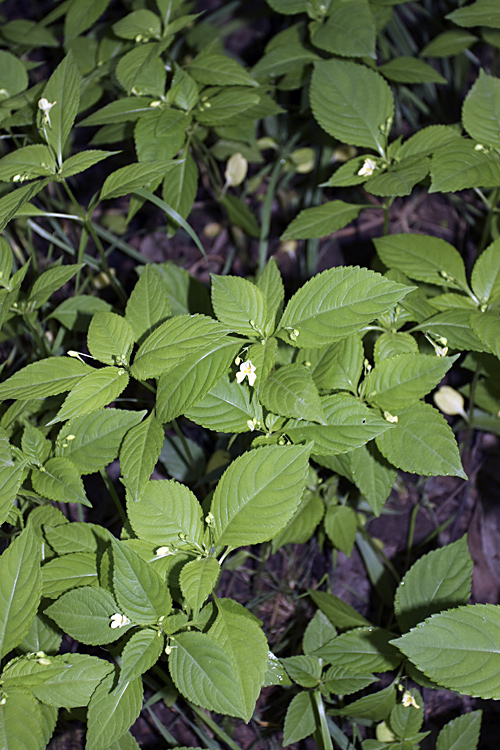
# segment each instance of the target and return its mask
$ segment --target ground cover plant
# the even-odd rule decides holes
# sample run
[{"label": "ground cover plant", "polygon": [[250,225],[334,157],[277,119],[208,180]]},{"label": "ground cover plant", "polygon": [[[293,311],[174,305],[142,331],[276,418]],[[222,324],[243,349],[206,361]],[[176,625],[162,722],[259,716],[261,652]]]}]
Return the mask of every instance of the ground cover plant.
[{"label": "ground cover plant", "polygon": [[[480,485],[479,446],[500,434],[500,245],[499,10],[493,0],[422,2],[387,0],[268,0],[251,8],[237,2],[71,0],[32,7],[22,19],[7,1],[1,4],[0,49],[0,369],[0,747],[4,750],[58,748],[68,726],[77,745],[92,750],[165,747],[242,748],[310,747],[373,750],[467,750],[491,746],[481,725],[483,709],[499,699],[500,610],[497,596],[478,597],[462,510]],[[437,233],[394,229],[394,221],[416,197],[437,198],[462,216],[467,241],[456,247]],[[376,215],[374,229],[356,261],[321,266],[323,242]],[[401,517],[413,497],[406,540],[398,555],[388,556],[374,529]],[[370,588],[341,599],[333,590],[352,560],[358,560]],[[426,705],[453,693],[468,697],[465,710],[434,723]],[[443,476],[448,496],[463,498],[457,512],[441,513],[429,490]],[[168,239],[173,259],[151,261],[145,249]],[[177,250],[187,243],[197,259],[190,274]],[[417,541],[422,513],[433,522]],[[293,257],[300,257],[293,276],[285,270]],[[277,558],[289,566],[284,582]]]}]

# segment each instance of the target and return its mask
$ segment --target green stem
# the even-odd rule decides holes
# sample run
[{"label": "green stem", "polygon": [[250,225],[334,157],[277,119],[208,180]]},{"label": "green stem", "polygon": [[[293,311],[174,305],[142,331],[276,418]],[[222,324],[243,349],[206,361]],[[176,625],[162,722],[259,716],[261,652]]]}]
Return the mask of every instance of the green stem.
[{"label": "green stem", "polygon": [[494,210],[496,207],[500,197],[500,188],[495,188],[492,192],[489,202],[489,209],[483,228],[480,241],[478,247],[478,255],[482,252],[490,240],[491,234],[491,228]]},{"label": "green stem", "polygon": [[384,203],[383,208],[384,212],[384,216],[383,235],[385,236],[389,234],[390,216],[390,208],[393,202],[394,198],[388,197]]},{"label": "green stem", "polygon": [[313,692],[313,697],[319,720],[321,737],[323,746],[323,750],[333,750],[333,745],[328,727],[326,714],[324,705],[321,694],[318,689]]}]

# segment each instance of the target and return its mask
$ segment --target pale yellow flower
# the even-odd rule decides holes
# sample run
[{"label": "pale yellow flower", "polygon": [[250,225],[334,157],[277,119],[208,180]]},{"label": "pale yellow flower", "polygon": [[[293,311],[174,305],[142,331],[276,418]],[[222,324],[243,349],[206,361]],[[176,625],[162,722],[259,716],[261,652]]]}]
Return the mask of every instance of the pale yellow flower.
[{"label": "pale yellow flower", "polygon": [[360,169],[357,174],[363,177],[367,177],[371,176],[378,167],[375,161],[371,158],[367,158]]},{"label": "pale yellow flower", "polygon": [[411,694],[409,691],[405,692],[403,696],[402,701],[403,706],[408,707],[412,706],[416,709],[419,709],[420,707],[417,703],[415,699]]},{"label": "pale yellow flower", "polygon": [[115,629],[124,627],[129,624],[130,624],[130,620],[124,614],[116,613],[111,616],[110,628]]},{"label": "pale yellow flower", "polygon": [[236,379],[238,383],[242,383],[246,376],[248,378],[248,382],[250,386],[254,386],[255,381],[257,376],[255,367],[250,361],[246,361],[240,364],[240,371],[236,375]]}]

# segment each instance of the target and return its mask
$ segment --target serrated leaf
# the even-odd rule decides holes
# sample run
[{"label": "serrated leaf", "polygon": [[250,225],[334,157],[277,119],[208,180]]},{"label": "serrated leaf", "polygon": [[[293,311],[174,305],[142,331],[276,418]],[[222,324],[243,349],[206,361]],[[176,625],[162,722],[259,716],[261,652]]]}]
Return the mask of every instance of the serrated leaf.
[{"label": "serrated leaf", "polygon": [[235,547],[268,541],[283,528],[298,506],[306,481],[310,447],[269,446],[256,449],[237,458],[224,473],[216,488],[212,502],[211,511],[215,518],[214,527],[215,544]]},{"label": "serrated leaf", "polygon": [[[196,163],[190,153],[185,150],[176,168],[170,171],[163,181],[162,192],[162,199],[183,218],[187,218],[195,201],[198,185],[198,168]],[[175,223],[168,219],[168,224],[172,223],[176,227]]]},{"label": "serrated leaf", "polygon": [[209,346],[204,346],[185,358],[176,366],[160,377],[158,384],[156,408],[157,416],[162,423],[166,423],[185,413],[203,397],[220,379],[229,368],[241,346],[238,340],[227,337],[222,337]]},{"label": "serrated leaf", "polygon": [[344,227],[357,217],[364,206],[360,205],[350,204],[340,200],[334,200],[320,206],[302,210],[293,220],[282,235],[280,240],[320,238],[333,233]]},{"label": "serrated leaf", "polygon": [[158,660],[163,650],[164,639],[158,631],[147,628],[143,628],[133,634],[123,650],[121,658],[119,681],[122,684],[139,677],[151,668]]},{"label": "serrated leaf", "polygon": [[234,666],[234,678],[235,686],[242,697],[245,721],[249,721],[252,715],[263,684],[268,664],[268,646],[266,638],[259,624],[250,619],[246,614],[240,615],[234,610],[233,601],[226,599],[216,599],[217,616],[209,631],[209,636],[215,639],[231,658]]},{"label": "serrated leaf", "polygon": [[110,593],[101,587],[81,587],[70,591],[64,594],[44,611],[64,632],[82,643],[93,645],[101,645],[111,643],[119,638],[129,629],[129,625],[118,628],[111,628],[111,616],[119,612],[116,602]]},{"label": "serrated leaf", "polygon": [[338,636],[329,642],[316,652],[325,662],[350,669],[357,672],[384,672],[396,668],[402,659],[396,649],[390,643],[393,634],[384,629],[372,627],[364,627],[351,630]]},{"label": "serrated leaf", "polygon": [[453,29],[442,32],[432,39],[420,52],[420,56],[435,57],[445,57],[457,55],[465,51],[479,39],[476,36],[458,29]]},{"label": "serrated leaf", "polygon": [[0,85],[4,90],[7,97],[12,97],[26,90],[29,82],[27,70],[25,65],[22,60],[10,52],[5,50],[0,50],[0,68],[2,71],[0,81]]},{"label": "serrated leaf", "polygon": [[49,184],[50,178],[44,178],[23,186],[5,195],[0,198],[0,231],[4,229],[10,221],[24,205],[30,201],[45,187]]},{"label": "serrated leaf", "polygon": [[138,424],[146,412],[121,410],[112,408],[106,408],[69,420],[60,430],[56,444],[56,456],[68,457],[81,474],[93,473],[110,464],[117,456],[124,435]]},{"label": "serrated leaf", "polygon": [[112,365],[127,365],[135,338],[134,331],[126,319],[112,312],[96,312],[93,317],[88,330],[87,343],[90,354],[96,359],[105,364]]},{"label": "serrated leaf", "polygon": [[383,154],[387,136],[382,131],[394,115],[394,105],[391,90],[382,77],[374,71],[356,63],[338,60],[316,62],[311,82],[310,101],[313,114],[318,123],[326,132],[344,142],[357,146],[369,147]]},{"label": "serrated leaf", "polygon": [[402,631],[406,631],[431,615],[450,608],[467,603],[471,592],[472,560],[469,553],[466,534],[461,539],[440,549],[431,551],[417,560],[403,578],[396,591],[394,603],[395,614]]},{"label": "serrated leaf", "polygon": [[419,350],[417,342],[411,334],[399,331],[391,332],[388,331],[381,334],[376,340],[374,350],[374,355],[375,363],[378,364],[384,359],[398,355],[411,353],[418,354]]},{"label": "serrated leaf", "polygon": [[306,489],[301,499],[299,506],[291,518],[286,525],[272,541],[272,551],[273,553],[282,546],[286,544],[303,544],[309,540],[323,517],[325,511],[325,507],[322,499],[314,492]]},{"label": "serrated leaf", "polygon": [[378,254],[384,264],[389,268],[396,268],[411,278],[433,284],[461,289],[468,289],[463,259],[454,247],[440,238],[423,235],[406,233],[377,238],[374,242]]},{"label": "serrated leaf", "polygon": [[43,747],[44,741],[42,730],[42,717],[38,701],[30,693],[20,689],[12,689],[4,702],[0,706],[0,746],[8,750],[39,750]]},{"label": "serrated leaf", "polygon": [[464,102],[462,112],[462,122],[468,134],[479,143],[496,148],[500,147],[500,135],[498,131],[498,123],[500,116],[500,82],[497,78],[488,75],[481,69],[478,78],[470,90]]},{"label": "serrated leaf", "polygon": [[[60,166],[63,164],[63,150],[72,128],[78,110],[80,95],[80,74],[71,51],[57,67],[44,88],[42,98],[52,105],[47,116],[39,112],[39,127],[43,136],[49,145],[54,149]],[[49,122],[44,122],[48,115]]]},{"label": "serrated leaf", "polygon": [[428,156],[438,148],[456,139],[460,139],[460,131],[454,126],[436,125],[432,125],[418,131],[405,141],[401,146],[398,154],[401,159],[419,155],[424,156]]},{"label": "serrated leaf", "polygon": [[445,78],[436,70],[430,65],[422,61],[412,57],[405,57],[401,56],[394,59],[377,67],[377,71],[390,80],[399,83],[429,83],[442,84],[447,82]]},{"label": "serrated leaf", "polygon": [[200,504],[194,494],[185,486],[173,480],[150,481],[146,487],[139,503],[131,502],[128,497],[127,508],[128,515],[132,527],[139,538],[158,546],[162,546],[170,544],[181,547],[186,544],[182,541],[181,534],[188,544],[196,543],[201,544],[204,529],[202,512]]},{"label": "serrated leaf", "polygon": [[127,493],[134,502],[139,500],[156,465],[162,446],[164,438],[164,431],[161,425],[155,418],[152,413],[146,420],[129,430],[124,438],[120,453],[120,466]]},{"label": "serrated leaf", "polygon": [[174,684],[183,696],[202,708],[241,718],[247,721],[251,718],[247,714],[245,698],[239,685],[234,678],[235,665],[231,656],[213,636],[198,632],[185,632],[177,635],[171,639],[172,651],[169,657],[169,668]]},{"label": "serrated leaf", "polygon": [[132,376],[142,379],[159,376],[163,373],[171,370],[189,356],[210,345],[227,339],[226,335],[228,331],[227,327],[204,315],[179,315],[159,325],[144,341],[136,354],[131,370]]},{"label": "serrated leaf", "polygon": [[199,560],[194,560],[183,566],[179,578],[179,584],[187,606],[191,609],[196,616],[207,598],[212,592],[217,582],[220,572],[220,566],[217,559],[213,557],[206,557]]},{"label": "serrated leaf", "polygon": [[88,725],[85,750],[108,750],[112,743],[120,739],[138,717],[142,707],[143,693],[143,686],[141,677],[122,683],[113,688],[114,680],[114,675],[109,675],[100,684],[95,691],[89,704],[87,719]]},{"label": "serrated leaf", "polygon": [[166,73],[164,64],[159,55],[161,50],[160,46],[153,42],[135,46],[120,58],[116,67],[116,76],[120,84],[128,95],[135,94],[141,96],[150,95],[156,97],[163,97],[165,91]]},{"label": "serrated leaf", "polygon": [[37,614],[25,636],[18,646],[18,650],[24,653],[31,652],[43,651],[47,654],[58,654],[62,640],[62,634],[45,616]]},{"label": "serrated leaf", "polygon": [[377,364],[365,379],[366,397],[369,402],[378,406],[383,410],[391,410],[396,411],[423,397],[428,393],[439,383],[458,357],[441,357],[409,353],[397,355],[383,360]]},{"label": "serrated leaf", "polygon": [[311,688],[317,686],[321,677],[322,667],[321,660],[317,657],[309,655],[300,655],[281,659],[281,662],[285,668],[290,678],[295,682],[303,687]]},{"label": "serrated leaf", "polygon": [[479,737],[481,726],[482,714],[482,710],[476,710],[458,717],[445,725],[439,734],[437,739],[436,750],[476,750],[479,741]]},{"label": "serrated leaf", "polygon": [[100,200],[107,200],[127,195],[140,188],[145,188],[158,179],[164,177],[166,173],[176,165],[176,161],[155,161],[153,162],[142,162],[134,164],[130,164],[111,173],[106,179],[101,190]]},{"label": "serrated leaf", "polygon": [[264,295],[267,303],[268,313],[268,323],[274,332],[276,316],[282,307],[284,296],[284,287],[282,277],[275,260],[271,257],[268,261],[261,275],[257,281],[257,285]]},{"label": "serrated leaf", "polygon": [[497,239],[486,248],[478,257],[474,265],[471,276],[471,284],[473,292],[478,298],[481,304],[487,304],[490,300],[493,301],[500,297],[500,239]]},{"label": "serrated leaf", "polygon": [[262,687],[267,687],[274,685],[290,686],[292,684],[280,662],[274,654],[270,651],[268,651],[267,669]]},{"label": "serrated leaf", "polygon": [[99,298],[86,295],[76,295],[66,299],[47,317],[55,319],[64,325],[67,329],[82,332],[87,331],[92,316],[95,312],[102,311],[108,311],[112,308],[108,303]]},{"label": "serrated leaf", "polygon": [[348,454],[352,479],[356,486],[369,504],[375,516],[379,516],[396,480],[397,470],[386,461],[377,448],[373,441],[353,450]]},{"label": "serrated leaf", "polygon": [[223,276],[211,275],[211,294],[214,311],[220,322],[236,332],[248,337],[255,338],[259,335],[259,331],[266,336],[267,306],[266,299],[258,287],[246,279],[234,276]]},{"label": "serrated leaf", "polygon": [[429,404],[418,402],[397,412],[398,421],[394,429],[386,432],[376,438],[377,447],[387,460],[399,469],[428,476],[440,475],[467,478],[462,466],[456,441],[452,431],[441,414]]},{"label": "serrated leaf", "polygon": [[479,337],[481,341],[495,356],[500,358],[500,320],[496,315],[487,313],[476,313],[471,315],[470,320],[473,330]]},{"label": "serrated leaf", "polygon": [[377,173],[366,182],[365,187],[366,191],[375,195],[383,197],[391,196],[398,197],[410,195],[414,186],[426,177],[430,170],[430,161],[424,157],[420,156],[402,160],[392,166],[385,172]]},{"label": "serrated leaf", "polygon": [[463,27],[473,27],[483,25],[487,27],[500,28],[500,10],[495,0],[479,0],[466,7],[458,9],[446,15],[446,18]]},{"label": "serrated leaf", "polygon": [[338,695],[349,695],[360,690],[377,681],[376,677],[369,673],[360,673],[357,671],[352,671],[343,667],[332,666],[327,670],[324,680],[324,684],[327,690],[332,693]]},{"label": "serrated leaf", "polygon": [[[173,159],[183,146],[186,139],[186,131],[190,124],[191,116],[179,110],[171,109],[163,109],[159,111],[155,109],[149,108],[148,115],[140,117],[134,129],[134,139],[138,162],[155,162]],[[165,180],[177,180],[176,173],[178,169],[186,169],[185,163],[177,167]]]},{"label": "serrated leaf", "polygon": [[379,274],[362,268],[348,267],[330,269],[319,274],[304,284],[288,303],[279,324],[278,336],[295,346],[304,347],[317,347],[332,343],[357,331],[405,297],[410,288],[387,280]]},{"label": "serrated leaf", "polygon": [[460,607],[434,615],[406,634],[391,642],[397,647],[422,671],[436,683],[454,691],[477,697],[498,699],[500,693],[497,679],[500,657],[500,608],[491,604],[476,604]]},{"label": "serrated leaf", "polygon": [[155,37],[159,39],[161,34],[161,21],[158,15],[149,10],[141,9],[129,13],[118,21],[113,24],[112,28],[115,34],[120,37],[131,40],[136,40],[137,35],[140,35],[140,41],[144,41],[150,38]]},{"label": "serrated leaf", "polygon": [[430,317],[414,329],[423,331],[437,337],[444,338],[447,345],[453,349],[460,350],[468,350],[480,352],[487,351],[487,347],[474,332],[471,326],[471,309],[452,308]]},{"label": "serrated leaf", "polygon": [[259,397],[262,403],[270,412],[291,418],[306,419],[326,424],[318,392],[313,379],[307,368],[298,364],[292,364],[281,367],[273,372],[261,386],[259,393]]},{"label": "serrated leaf", "polygon": [[42,593],[45,598],[55,599],[67,591],[80,586],[98,585],[98,577],[96,555],[89,552],[74,552],[48,561],[42,568]]},{"label": "serrated leaf", "polygon": [[160,575],[145,561],[128,546],[112,538],[113,572],[113,589],[119,605],[128,618],[141,625],[155,625],[161,617],[168,615],[172,607],[172,601],[169,591]]},{"label": "serrated leaf", "polygon": [[232,85],[253,86],[258,86],[258,82],[235,60],[226,55],[211,51],[202,50],[187,66],[188,70],[195,80],[207,85],[226,86]]},{"label": "serrated leaf", "polygon": [[256,418],[255,408],[251,405],[249,390],[235,381],[231,381],[226,377],[222,377],[205,396],[186,412],[186,416],[191,420],[204,427],[219,432],[240,433],[249,431],[248,422]]},{"label": "serrated leaf", "polygon": [[111,102],[90,115],[83,120],[79,122],[79,126],[113,125],[112,124],[138,120],[146,113],[151,113],[150,103],[153,100],[149,97],[137,97],[124,97]]},{"label": "serrated leaf", "polygon": [[333,546],[342,551],[349,558],[353,548],[358,527],[357,515],[353,509],[347,506],[336,506],[330,505],[327,509],[324,521],[325,531]]},{"label": "serrated leaf", "polygon": [[85,365],[77,359],[68,357],[53,357],[48,359],[43,359],[28,365],[0,384],[0,399],[16,399],[23,400],[44,398],[48,396],[59,394],[72,389],[86,374],[92,372],[92,368]]},{"label": "serrated leaf", "polygon": [[293,698],[288,707],[285,719],[283,741],[283,745],[286,746],[304,739],[312,734],[316,729],[316,717],[313,704],[312,696],[309,691],[302,691]]},{"label": "serrated leaf", "polygon": [[[355,719],[368,719],[374,721],[380,721],[388,718],[391,711],[394,708],[396,700],[396,688],[394,683],[375,693],[363,697],[340,709],[333,709],[331,714],[352,717]],[[398,742],[398,750],[412,750],[409,747],[405,747],[402,743]]]},{"label": "serrated leaf", "polygon": [[304,632],[302,643],[303,651],[307,655],[320,648],[334,638],[337,634],[336,629],[321,610],[317,610],[312,619],[308,624]]},{"label": "serrated leaf", "polygon": [[41,578],[40,567],[41,547],[31,528],[25,528],[21,534],[13,541],[0,557],[0,656],[4,656],[20,643],[28,632],[37,610],[41,595]]},{"label": "serrated leaf", "polygon": [[334,0],[329,4],[326,22],[318,26],[311,36],[313,44],[320,48],[344,57],[373,57],[375,52],[376,29],[374,19],[370,5],[366,0]]},{"label": "serrated leaf", "polygon": [[74,154],[65,160],[59,172],[59,179],[65,179],[85,171],[101,161],[120,152],[105,151],[96,149],[92,150],[90,149]]},{"label": "serrated leaf", "polygon": [[109,4],[110,0],[91,0],[83,5],[77,0],[71,0],[65,16],[64,33],[65,43],[77,36],[81,34],[95,23],[106,9]]},{"label": "serrated leaf", "polygon": [[80,473],[75,465],[68,458],[56,457],[48,460],[44,467],[40,469],[34,468],[32,472],[32,481],[34,490],[45,497],[57,502],[76,503],[92,507],[86,495]]},{"label": "serrated leaf", "polygon": [[164,322],[170,315],[170,302],[168,296],[168,288],[160,271],[156,266],[148,264],[144,268],[127,302],[125,317],[134,332],[135,340],[139,341],[146,335],[151,333],[153,328]]},{"label": "serrated leaf", "polygon": [[47,425],[91,413],[100,409],[116,399],[128,385],[129,375],[124,369],[113,367],[105,367],[98,370],[94,370],[79,381],[73,388],[63,403],[56,416]]},{"label": "serrated leaf", "polygon": [[308,367],[318,388],[322,390],[346,390],[357,395],[357,387],[363,369],[364,353],[363,347],[360,337],[356,335],[351,335],[327,347],[322,347],[318,349],[301,350],[299,360],[309,363]]},{"label": "serrated leaf", "polygon": [[18,182],[22,179],[23,181],[43,176],[55,175],[57,170],[57,166],[53,152],[48,146],[37,144],[20,148],[7,154],[0,159],[0,181],[5,182]]},{"label": "serrated leaf", "polygon": [[431,164],[431,173],[432,181],[428,193],[441,192],[452,192],[477,187],[494,187],[500,183],[500,157],[494,150],[488,153],[483,150],[476,148],[475,142],[467,139],[461,139],[460,141],[456,140],[436,151],[432,157]]},{"label": "serrated leaf", "polygon": [[4,522],[8,516],[12,508],[13,504],[24,478],[25,472],[25,465],[23,461],[14,466],[8,464],[0,467],[0,525]]},{"label": "serrated leaf", "polygon": [[265,0],[271,8],[281,14],[290,15],[305,12],[306,8],[306,0]]},{"label": "serrated leaf", "polygon": [[314,444],[312,452],[316,454],[329,456],[339,453],[345,453],[366,443],[375,437],[391,429],[391,424],[384,419],[353,396],[342,393],[324,397],[320,399],[327,424],[317,424],[304,420],[295,420],[281,430],[295,443],[313,440]]},{"label": "serrated leaf", "polygon": [[331,623],[340,629],[348,629],[368,626],[371,624],[364,617],[353,608],[342,600],[330,593],[308,589],[308,594],[319,609],[327,616]]},{"label": "serrated leaf", "polygon": [[227,194],[218,199],[226,211],[229,222],[233,225],[241,228],[249,237],[258,238],[260,233],[259,223],[250,209],[244,201],[236,196],[231,194]]}]

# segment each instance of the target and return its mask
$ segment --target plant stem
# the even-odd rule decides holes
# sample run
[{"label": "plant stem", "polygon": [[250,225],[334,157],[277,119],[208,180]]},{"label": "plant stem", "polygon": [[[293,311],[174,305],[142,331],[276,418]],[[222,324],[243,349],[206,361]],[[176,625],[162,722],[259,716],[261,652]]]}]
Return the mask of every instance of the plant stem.
[{"label": "plant stem", "polygon": [[325,709],[321,694],[318,689],[313,692],[313,699],[317,712],[319,720],[321,738],[323,746],[323,750],[333,750],[333,745],[328,727]]}]

